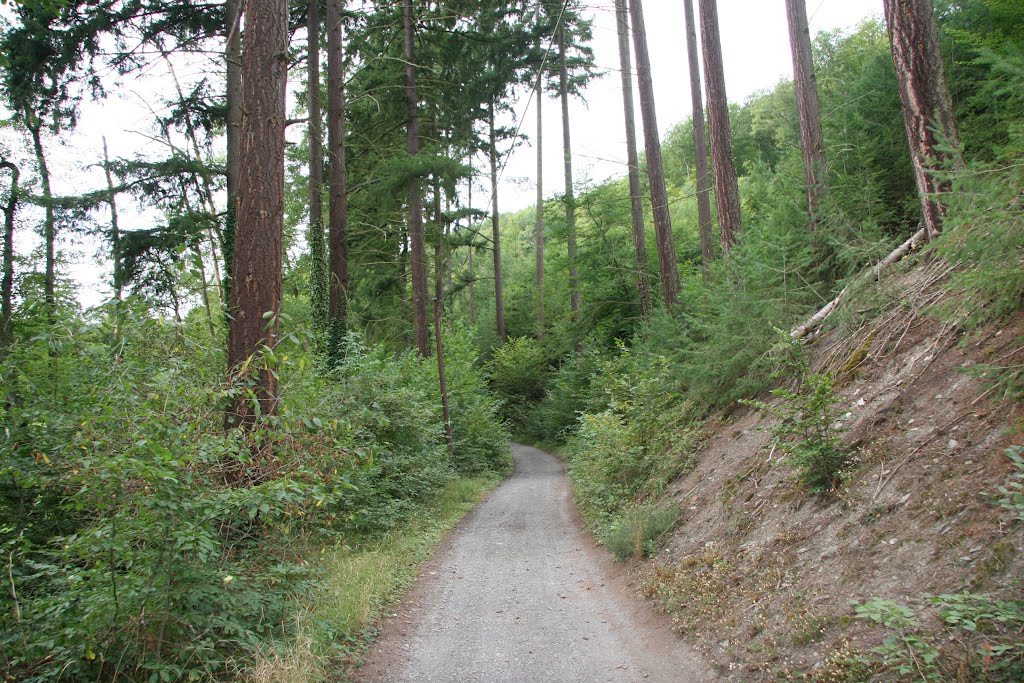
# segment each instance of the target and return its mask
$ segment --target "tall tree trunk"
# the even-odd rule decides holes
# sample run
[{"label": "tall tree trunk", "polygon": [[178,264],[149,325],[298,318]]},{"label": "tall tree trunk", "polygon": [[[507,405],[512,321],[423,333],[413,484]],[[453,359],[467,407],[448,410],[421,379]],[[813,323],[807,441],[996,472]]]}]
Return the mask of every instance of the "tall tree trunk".
[{"label": "tall tree trunk", "polygon": [[321,25],[320,0],[309,0],[307,30],[307,79],[309,158],[309,226],[308,239],[311,259],[309,292],[311,315],[317,344],[322,350],[326,350],[330,331],[329,285],[327,249],[324,232],[322,197],[323,193],[323,171],[324,165],[320,70],[320,51]]},{"label": "tall tree trunk", "polygon": [[687,39],[695,155],[696,187],[698,210],[698,219],[703,271],[706,278],[709,267],[714,258],[714,245],[712,233],[712,217],[710,199],[711,192],[708,159],[707,141],[701,84],[696,25],[693,7],[693,0],[683,0],[684,4]]},{"label": "tall tree trunk", "polygon": [[443,302],[444,284],[444,256],[443,252],[444,218],[442,210],[440,179],[435,176],[433,187],[433,200],[434,222],[436,226],[437,238],[434,247],[434,298]]},{"label": "tall tree trunk", "polygon": [[226,174],[227,208],[222,240],[224,266],[222,283],[227,323],[231,320],[232,282],[234,246],[237,221],[237,195],[240,172],[241,139],[242,55],[242,23],[243,0],[226,0],[226,42],[225,51],[226,75]]},{"label": "tall tree trunk", "polygon": [[578,318],[581,301],[577,257],[576,224],[575,212],[576,208],[572,162],[572,153],[570,132],[568,78],[566,56],[566,41],[564,20],[558,35],[559,57],[559,91],[561,102],[564,174],[565,188],[566,233],[569,268],[570,307],[575,322]]},{"label": "tall tree trunk", "polygon": [[503,295],[503,284],[500,241],[500,216],[498,206],[497,140],[496,138],[494,102],[489,103],[489,152],[492,204],[492,229],[495,295],[496,332],[501,344],[505,343],[507,339],[506,334]]},{"label": "tall tree trunk", "polygon": [[820,115],[820,109],[805,0],[786,0],[787,17],[791,44],[794,72],[794,81],[800,130],[809,220],[808,227],[811,232],[816,231],[818,208],[825,189],[824,178],[826,162]]},{"label": "tall tree trunk", "polygon": [[727,252],[737,241],[742,228],[742,219],[737,176],[732,153],[731,135],[716,0],[699,0],[702,46],[703,46],[708,115],[712,162],[723,252]]},{"label": "tall tree trunk", "polygon": [[[473,259],[475,246],[471,243],[468,249],[467,260],[469,300],[469,319],[471,325],[475,325],[476,320],[475,311],[475,277]],[[471,211],[473,206],[473,189],[474,175],[472,154],[470,155],[469,162],[469,177],[467,206]],[[471,233],[473,233],[473,219],[471,217],[468,223]]]},{"label": "tall tree trunk", "polygon": [[964,164],[958,152],[953,156],[938,149],[941,137],[952,149],[959,149],[959,138],[939,45],[938,32],[931,0],[884,0],[883,5],[899,87],[914,174],[920,198],[924,226],[930,239],[936,237],[941,229],[941,220],[945,213],[945,207],[939,195],[950,190],[950,182],[937,180],[930,172],[953,165],[956,169]]},{"label": "tall tree trunk", "polygon": [[535,94],[537,102],[536,113],[536,150],[537,176],[535,230],[535,248],[536,264],[535,281],[537,308],[537,329],[538,339],[543,341],[545,336],[545,309],[544,256],[544,197],[543,174],[543,121],[542,112],[543,90],[543,76],[538,81]]},{"label": "tall tree trunk", "polygon": [[[228,365],[233,374],[243,372],[247,359],[276,344],[282,293],[282,267],[284,166],[288,31],[288,0],[264,0],[249,5],[246,24],[247,36],[243,66],[241,142],[237,202],[237,221],[233,265]],[[275,413],[278,401],[277,379],[272,368],[259,368],[254,391],[262,415]],[[235,400],[228,424],[249,424],[257,417],[252,403],[243,396]]]},{"label": "tall tree trunk", "polygon": [[0,352],[12,341],[13,295],[14,269],[14,248],[15,216],[19,200],[19,186],[20,170],[15,164],[5,159],[0,159],[0,167],[9,170],[11,174],[10,189],[6,206],[2,208],[4,215],[3,253],[2,257],[3,267],[2,281],[0,281]]},{"label": "tall tree trunk", "polygon": [[652,308],[650,286],[647,269],[646,231],[642,200],[642,189],[639,171],[639,160],[636,139],[636,131],[632,76],[632,61],[630,52],[628,11],[626,0],[615,0],[615,8],[617,20],[618,38],[627,150],[628,179],[630,191],[631,217],[635,257],[636,282],[641,305],[642,314],[645,320],[650,319]]},{"label": "tall tree trunk", "polygon": [[[418,351],[425,358],[430,356],[428,325],[426,312],[427,296],[426,258],[423,231],[422,201],[420,193],[420,182],[416,179],[410,183],[409,194],[409,233],[411,256],[413,299],[413,318],[415,339]],[[407,102],[407,151],[410,156],[416,156],[419,152],[417,76],[415,63],[414,36],[412,14],[412,0],[406,0],[404,4],[404,12],[405,86]]]},{"label": "tall tree trunk", "polygon": [[44,216],[45,272],[44,285],[44,299],[51,318],[56,310],[55,285],[55,237],[56,229],[50,178],[41,136],[42,122],[33,115],[30,123],[26,124],[32,139],[41,185],[45,211]]},{"label": "tall tree trunk", "polygon": [[[341,16],[344,0],[329,0],[327,16],[328,64],[328,121],[329,177],[328,332],[328,356],[331,363],[338,363],[347,331],[349,277],[347,237],[346,157],[345,138],[345,105]],[[415,102],[415,74],[412,75],[412,97]]]},{"label": "tall tree trunk", "polygon": [[680,281],[668,203],[659,135],[655,109],[654,92],[642,5],[640,0],[629,0],[630,15],[637,66],[638,83],[645,142],[647,171],[651,195],[652,208],[659,259],[660,282],[666,307],[670,312],[676,302],[680,288]]},{"label": "tall tree trunk", "polygon": [[106,138],[102,137],[104,160],[103,166],[108,192],[107,202],[111,212],[111,255],[113,266],[113,286],[116,299],[120,301],[123,296],[123,289],[124,281],[121,264],[120,241],[120,233],[118,221],[118,213],[116,201],[116,194],[111,171]]}]

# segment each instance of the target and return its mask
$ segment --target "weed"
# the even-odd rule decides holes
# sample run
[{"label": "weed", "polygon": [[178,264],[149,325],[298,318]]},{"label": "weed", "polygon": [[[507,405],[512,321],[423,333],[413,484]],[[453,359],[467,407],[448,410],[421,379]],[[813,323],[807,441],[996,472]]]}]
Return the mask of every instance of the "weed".
[{"label": "weed", "polygon": [[1014,446],[1005,450],[1007,456],[1012,460],[1015,470],[1009,477],[1004,485],[999,487],[999,492],[1005,496],[998,501],[1000,506],[1012,513],[1015,521],[1024,522],[1024,446]]},{"label": "weed", "polygon": [[632,557],[645,558],[654,555],[659,547],[659,541],[673,529],[681,516],[679,505],[672,501],[662,503],[643,505],[626,512],[622,517],[612,524],[602,539],[605,546],[621,561]]}]

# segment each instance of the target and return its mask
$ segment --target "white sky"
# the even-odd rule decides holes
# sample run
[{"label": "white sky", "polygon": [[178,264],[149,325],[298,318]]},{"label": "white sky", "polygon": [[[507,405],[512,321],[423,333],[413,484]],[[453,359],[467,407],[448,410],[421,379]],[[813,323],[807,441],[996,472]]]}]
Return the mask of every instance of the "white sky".
[{"label": "white sky", "polygon": [[[574,175],[577,186],[625,174],[626,143],[622,107],[616,22],[612,0],[589,2],[594,19],[594,50],[596,63],[605,76],[591,84],[586,95],[587,104],[577,101],[570,104]],[[718,0],[722,48],[729,101],[742,103],[753,93],[774,87],[781,79],[793,78],[784,0]],[[644,0],[643,4],[651,58],[658,124],[662,137],[679,122],[689,117],[691,108],[683,3],[679,0]],[[514,151],[507,163],[498,199],[502,212],[523,209],[535,203],[536,152],[526,144]],[[882,15],[882,0],[806,0],[812,35],[824,30],[853,28],[865,17]],[[562,165],[560,107],[556,99],[544,101],[544,153],[545,197],[561,193],[564,189]],[[534,139],[536,115],[531,103],[522,131]],[[638,138],[642,134],[638,97],[635,93]],[[526,105],[525,98],[515,109],[521,117]],[[489,191],[473,195],[486,202]],[[642,136],[637,145],[643,149]]]},{"label": "white sky", "polygon": [[[102,137],[106,135],[111,157],[129,157],[140,151],[158,153],[158,146],[137,133],[151,133],[152,107],[158,107],[161,97],[174,98],[173,84],[162,65],[141,82],[131,80],[114,89],[106,102],[85,104],[79,128],[50,151],[55,194],[75,194],[102,186],[103,180],[95,166],[89,173],[83,168],[102,159]],[[607,73],[589,86],[585,103],[571,102],[571,116],[574,173],[577,187],[624,174],[625,145],[615,16],[611,0],[594,0],[588,3],[594,22],[594,51],[598,69]],[[729,101],[742,102],[755,92],[773,87],[781,79],[791,78],[792,68],[784,0],[718,0],[721,36]],[[651,59],[659,128],[662,135],[690,114],[690,101],[683,10],[680,0],[644,0],[644,9]],[[534,204],[536,159],[532,144],[523,144],[508,157],[499,190],[501,211],[516,211]],[[883,0],[807,0],[812,34],[824,30],[852,28],[865,17],[881,15]],[[109,265],[95,259],[96,245],[85,243],[69,269],[81,283],[80,298],[88,306],[109,298]],[[547,99],[544,106],[546,196],[558,195],[563,189],[560,110],[557,100]],[[120,201],[122,229],[149,227],[158,218],[153,212],[137,213],[126,196]],[[524,95],[515,106],[517,116],[526,118],[521,131],[532,139],[535,132],[535,112]],[[214,66],[202,64],[178,71],[183,84]],[[476,208],[487,206],[490,194],[478,181],[473,197]],[[18,246],[20,251],[30,248],[23,234]],[[510,113],[500,125],[514,126]],[[638,136],[642,131],[637,107]]]}]

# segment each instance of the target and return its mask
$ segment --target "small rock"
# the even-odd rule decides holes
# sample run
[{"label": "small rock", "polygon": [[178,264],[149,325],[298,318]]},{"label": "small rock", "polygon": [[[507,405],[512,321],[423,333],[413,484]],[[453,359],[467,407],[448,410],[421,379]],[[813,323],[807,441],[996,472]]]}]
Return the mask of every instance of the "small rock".
[{"label": "small rock", "polygon": [[959,446],[959,442],[955,439],[950,439],[947,445],[950,450],[954,450],[958,448]]},{"label": "small rock", "polygon": [[890,539],[888,542],[889,545],[894,545],[898,543],[898,539],[897,539],[893,538],[895,539]]},{"label": "small rock", "polygon": [[862,407],[866,405],[866,401],[863,397],[857,401],[856,405]]}]

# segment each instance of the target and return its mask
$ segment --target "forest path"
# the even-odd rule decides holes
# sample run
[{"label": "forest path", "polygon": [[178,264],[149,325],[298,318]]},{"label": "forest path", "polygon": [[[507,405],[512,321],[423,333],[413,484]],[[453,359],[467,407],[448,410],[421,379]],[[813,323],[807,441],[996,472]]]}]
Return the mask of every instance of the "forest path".
[{"label": "forest path", "polygon": [[563,467],[557,459],[538,449],[514,444],[516,472],[466,519],[430,561],[423,566],[414,588],[390,620],[355,679],[365,683],[432,682],[442,683],[623,682],[645,681],[691,683],[716,680],[695,652],[686,647],[628,588],[608,554],[597,548],[580,529]]}]

